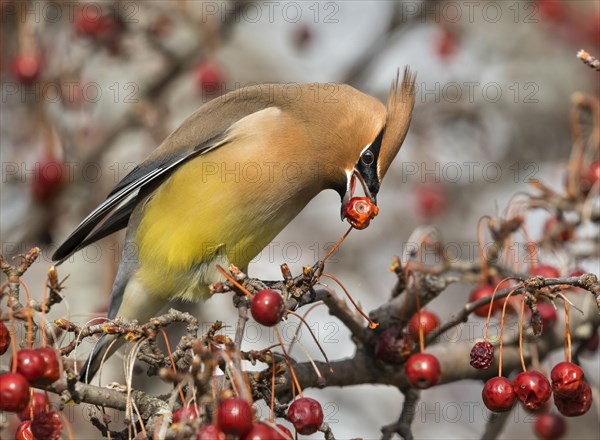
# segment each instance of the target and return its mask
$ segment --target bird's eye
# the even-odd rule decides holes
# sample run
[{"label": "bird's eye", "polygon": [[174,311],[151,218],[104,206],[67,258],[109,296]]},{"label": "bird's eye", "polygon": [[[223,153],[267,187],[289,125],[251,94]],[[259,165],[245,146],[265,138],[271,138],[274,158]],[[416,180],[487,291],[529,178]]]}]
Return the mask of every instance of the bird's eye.
[{"label": "bird's eye", "polygon": [[371,165],[374,161],[374,155],[372,151],[368,150],[367,150],[362,154],[361,159],[361,161],[366,165]]}]

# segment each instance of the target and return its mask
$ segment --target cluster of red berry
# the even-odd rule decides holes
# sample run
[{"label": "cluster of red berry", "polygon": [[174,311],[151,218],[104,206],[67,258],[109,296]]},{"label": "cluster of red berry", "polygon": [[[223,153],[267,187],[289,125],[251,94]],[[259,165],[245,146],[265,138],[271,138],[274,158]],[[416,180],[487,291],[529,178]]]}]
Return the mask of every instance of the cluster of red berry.
[{"label": "cluster of red berry", "polygon": [[[222,400],[218,407],[215,419],[212,424],[203,426],[197,433],[196,440],[225,440],[227,435],[235,435],[244,440],[259,440],[272,439],[290,440],[294,437],[285,426],[269,421],[254,421],[254,413],[250,404],[240,397],[233,397]],[[309,435],[318,431],[322,424],[324,417],[322,408],[319,402],[311,398],[303,397],[300,389],[300,396],[289,406],[287,418],[293,425],[297,433],[304,435]],[[253,295],[246,291],[251,298],[251,305],[250,310],[253,318],[260,324],[270,327],[276,326],[281,320],[285,311],[285,305],[282,297],[277,291],[270,289],[263,289]],[[194,420],[198,415],[195,406],[187,406],[178,410],[174,415],[173,422],[179,424],[183,420]]]},{"label": "cluster of red berry", "polygon": [[[415,388],[425,389],[435,385],[439,380],[441,373],[440,363],[434,355],[427,353],[423,353],[423,337],[439,327],[440,321],[436,314],[427,310],[420,310],[411,317],[405,330],[399,330],[394,328],[388,329],[382,332],[375,347],[375,354],[378,359],[391,364],[401,364],[406,361],[405,372],[408,380]],[[415,343],[421,343],[421,352],[412,354]]]},{"label": "cluster of red berry", "polygon": [[[60,358],[55,349],[48,347],[33,349],[22,349],[17,351],[11,362],[11,372],[0,375],[0,410],[10,412],[18,413],[22,421],[17,430],[16,439],[44,438],[53,439],[59,439],[62,431],[62,423],[60,414],[50,410],[48,401],[45,393],[34,392],[30,385],[45,386],[57,381],[61,374],[61,367]],[[7,351],[11,343],[8,328],[0,321],[0,355]]]}]

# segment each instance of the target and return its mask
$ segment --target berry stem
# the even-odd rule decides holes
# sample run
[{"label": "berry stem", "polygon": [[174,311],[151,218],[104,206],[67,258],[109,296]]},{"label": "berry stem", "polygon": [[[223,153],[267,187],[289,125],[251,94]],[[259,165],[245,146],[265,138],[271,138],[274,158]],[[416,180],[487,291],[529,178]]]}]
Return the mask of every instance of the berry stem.
[{"label": "berry stem", "polygon": [[523,327],[524,313],[525,299],[524,295],[521,301],[520,311],[519,324],[519,352],[522,368],[525,373],[527,371],[524,359],[523,348]]},{"label": "berry stem", "polygon": [[33,346],[33,331],[32,333],[33,321],[31,303],[29,290],[26,284],[21,280],[19,280],[19,283],[23,288],[25,292],[27,304],[26,310],[27,312],[27,345],[30,350]]},{"label": "berry stem", "polygon": [[530,274],[534,272],[535,266],[536,257],[537,249],[535,243],[530,240],[529,235],[525,226],[521,226],[520,228],[525,238],[526,242],[526,247],[529,254],[529,272]]},{"label": "berry stem", "polygon": [[565,350],[566,350],[565,354],[565,358],[569,363],[572,362],[571,336],[570,334],[569,309],[569,305],[568,301],[564,301],[565,315],[565,334],[566,338],[565,342],[566,342]]},{"label": "berry stem", "polygon": [[48,283],[50,282],[49,278],[46,278],[44,285],[42,301],[41,320],[41,331],[42,347],[46,347],[47,346],[45,326],[45,317],[46,305],[47,295]]},{"label": "berry stem", "polygon": [[369,322],[369,329],[373,329],[377,328],[379,324],[372,321],[354,300],[350,294],[340,281],[335,277],[330,274],[324,273],[320,275],[331,279],[339,285],[358,312]]},{"label": "berry stem", "polygon": [[[492,308],[495,295],[500,285],[506,281],[516,278],[512,277],[507,277],[499,282],[496,286],[491,297],[489,306],[488,310],[488,314],[485,327],[484,329],[483,340],[485,343],[487,340],[487,335],[492,313]],[[509,296],[517,289],[511,291],[505,300],[505,304],[503,306],[503,317],[504,315],[505,305],[508,300],[508,296]]]},{"label": "berry stem", "polygon": [[[12,300],[12,298],[9,294],[7,301],[8,309],[9,313],[10,333],[11,344],[12,346],[13,360],[11,368],[11,373],[16,373],[17,369],[17,361],[18,351],[16,337],[16,329],[14,319],[14,314]],[[10,282],[6,281],[0,287],[1,292]]]},{"label": "berry stem", "polygon": [[[500,324],[499,347],[499,369],[498,376],[502,376],[502,363],[503,347],[503,343],[504,325],[506,308],[508,303],[509,298],[517,291],[519,287],[518,286],[509,292],[503,305]],[[487,335],[487,325],[486,327],[486,333],[484,337],[484,342]]]},{"label": "berry stem", "polygon": [[305,325],[320,351],[328,365],[329,365],[329,360],[325,352],[312,330],[308,324],[304,319],[302,316],[295,312],[287,309],[287,313],[291,314],[295,316]]},{"label": "berry stem", "polygon": [[235,286],[252,299],[255,296],[251,293],[244,287],[238,282],[219,265],[217,263],[216,267],[219,272],[231,283]]},{"label": "berry stem", "polygon": [[74,440],[75,436],[71,425],[67,417],[62,412],[58,412],[62,420],[63,424],[66,428],[68,436],[68,440]]},{"label": "berry stem", "polygon": [[[413,289],[415,300],[415,306],[416,304],[418,322],[419,342],[420,352],[422,353],[424,350],[424,334],[420,319],[421,315],[420,299],[417,281],[413,271],[407,272],[407,280],[412,277],[413,285]],[[408,289],[408,283],[407,286]]]},{"label": "berry stem", "polygon": [[274,420],[274,411],[275,389],[275,377],[276,379],[275,370],[275,358],[271,352],[272,363],[272,367],[271,388],[271,392],[270,413],[270,420]]},{"label": "berry stem", "polygon": [[[488,221],[492,218],[486,214],[479,219],[477,229],[477,234],[479,253],[480,260],[481,264],[482,274],[482,284],[487,283],[489,278],[489,273],[487,261],[485,257],[484,252],[483,242],[484,238],[482,226],[483,224],[483,220],[487,219]],[[490,310],[491,308],[491,302],[490,304]]]},{"label": "berry stem", "polygon": [[292,365],[285,349],[285,346],[282,339],[278,329],[275,327],[274,329],[284,355],[287,364],[290,369],[291,374],[296,387],[297,387],[300,397],[303,397],[302,389],[299,383]]},{"label": "berry stem", "polygon": [[313,280],[313,285],[316,283],[323,274],[325,263],[330,257],[339,247],[349,234],[354,228],[351,225],[349,228],[342,236],[338,241],[328,252],[317,269],[317,273],[314,282]]},{"label": "berry stem", "polygon": [[[161,328],[160,330],[163,336],[166,346],[169,357],[170,360],[172,365],[172,369],[175,374],[177,374],[177,370],[168,339],[168,338],[165,331]],[[181,387],[178,387],[181,400],[182,400],[182,405],[184,406],[186,405],[186,401],[182,390]]]}]

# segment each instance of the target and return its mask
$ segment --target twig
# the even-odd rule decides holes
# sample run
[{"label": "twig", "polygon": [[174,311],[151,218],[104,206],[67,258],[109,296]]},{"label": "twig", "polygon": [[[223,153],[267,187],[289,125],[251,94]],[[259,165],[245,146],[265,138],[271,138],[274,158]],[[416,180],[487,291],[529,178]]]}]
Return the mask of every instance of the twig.
[{"label": "twig", "polygon": [[381,430],[383,434],[382,440],[391,440],[394,434],[399,434],[404,440],[412,440],[413,436],[411,426],[416,413],[416,407],[420,399],[420,391],[409,386],[408,388],[401,390],[405,398],[400,416],[397,422],[383,427]]},{"label": "twig", "polygon": [[586,51],[582,49],[578,51],[577,56],[583,63],[594,69],[598,71],[600,71],[600,60],[586,52]]}]

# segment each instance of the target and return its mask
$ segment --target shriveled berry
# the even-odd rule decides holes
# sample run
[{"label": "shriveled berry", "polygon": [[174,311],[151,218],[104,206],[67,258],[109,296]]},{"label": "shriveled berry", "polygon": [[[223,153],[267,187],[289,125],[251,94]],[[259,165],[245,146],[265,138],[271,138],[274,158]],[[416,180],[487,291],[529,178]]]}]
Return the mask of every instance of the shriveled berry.
[{"label": "shriveled berry", "polygon": [[551,413],[544,413],[537,416],[534,426],[534,431],[537,437],[541,440],[558,440],[563,437],[567,429],[566,423],[563,417],[557,414]]},{"label": "shriveled berry", "polygon": [[199,429],[197,433],[195,440],[226,440],[226,436],[217,426],[213,425],[207,425]]},{"label": "shriveled berry", "polygon": [[26,408],[30,399],[30,392],[29,383],[23,375],[19,373],[6,373],[1,375],[0,376],[0,410],[10,412],[19,412]]},{"label": "shriveled berry", "polygon": [[34,392],[30,399],[30,401],[26,408],[22,410],[19,414],[19,418],[23,421],[32,420],[31,414],[33,411],[33,416],[34,418],[38,417],[41,413],[46,411],[46,407],[48,403],[45,393],[41,392]]},{"label": "shriveled berry", "polygon": [[354,197],[344,206],[344,216],[353,227],[360,230],[367,228],[372,220],[378,215],[379,209],[368,197]]},{"label": "shriveled berry", "polygon": [[60,415],[57,412],[52,411],[40,414],[40,416],[33,419],[31,427],[32,432],[37,439],[59,440],[61,436],[63,427]]},{"label": "shriveled berry", "polygon": [[324,416],[320,403],[314,399],[306,397],[302,397],[295,400],[289,407],[287,416],[289,421],[293,424],[298,433],[304,435],[311,435],[318,431],[323,422]]},{"label": "shriveled berry", "polygon": [[219,405],[217,413],[217,426],[226,434],[234,434],[240,436],[247,434],[252,429],[253,423],[253,411],[251,406],[245,399],[235,397],[234,398],[224,399]]},{"label": "shriveled berry", "polygon": [[488,342],[480,341],[475,343],[470,353],[470,362],[471,366],[475,368],[484,370],[488,369],[493,362],[494,358],[494,346]]},{"label": "shriveled berry", "polygon": [[402,332],[394,328],[384,330],[379,337],[375,349],[375,354],[378,359],[384,362],[397,365],[402,363],[412,352],[414,345],[414,339],[409,336],[407,332]]},{"label": "shriveled berry", "polygon": [[441,373],[441,368],[439,362],[435,356],[427,353],[418,353],[410,356],[407,361],[405,371],[409,382],[415,387],[421,389],[425,389],[435,385],[438,381]]},{"label": "shriveled berry", "polygon": [[486,407],[490,410],[496,412],[502,412],[509,411],[514,405],[516,397],[513,387],[513,385],[510,380],[504,377],[499,376],[489,379],[484,386],[482,392],[482,399]]},{"label": "shriveled berry", "polygon": [[277,325],[280,321],[283,315],[284,309],[284,304],[282,296],[274,290],[270,289],[262,289],[253,297],[251,305],[251,313],[254,319],[260,324],[271,327]]},{"label": "shriveled berry", "polygon": [[584,382],[582,384],[581,391],[574,397],[566,398],[555,395],[554,398],[554,402],[559,412],[563,415],[569,417],[577,417],[583,415],[590,409],[592,401],[592,394],[590,386]]},{"label": "shriveled berry", "polygon": [[575,397],[581,390],[581,386],[583,385],[584,373],[582,369],[577,365],[570,362],[561,362],[554,366],[551,372],[552,390],[554,394],[563,397]]},{"label": "shriveled berry", "polygon": [[552,393],[550,383],[544,375],[537,371],[529,371],[520,373],[515,379],[513,386],[516,395],[526,408],[533,410],[540,408],[550,397]]},{"label": "shriveled berry", "polygon": [[421,327],[423,330],[423,334],[426,335],[432,332],[438,327],[440,323],[438,318],[436,314],[427,310],[422,310],[419,312],[415,313],[411,319],[408,324],[408,332],[415,340],[419,340],[419,321]]},{"label": "shriveled berry", "polygon": [[8,330],[4,323],[0,321],[0,355],[4,354],[8,349],[10,345],[10,335]]}]

